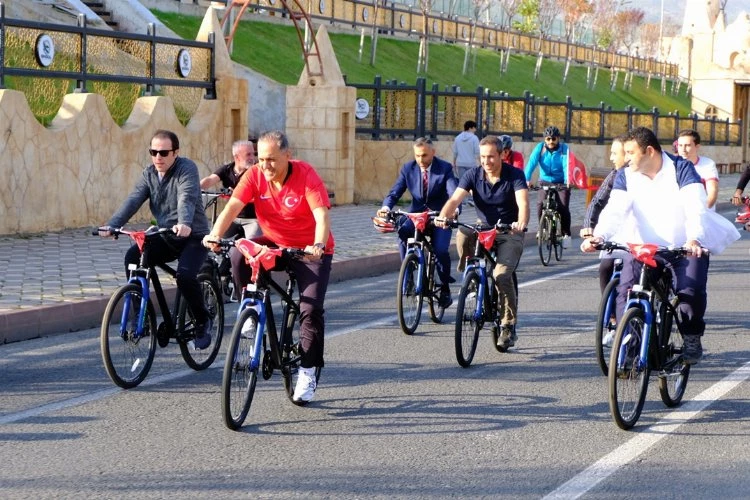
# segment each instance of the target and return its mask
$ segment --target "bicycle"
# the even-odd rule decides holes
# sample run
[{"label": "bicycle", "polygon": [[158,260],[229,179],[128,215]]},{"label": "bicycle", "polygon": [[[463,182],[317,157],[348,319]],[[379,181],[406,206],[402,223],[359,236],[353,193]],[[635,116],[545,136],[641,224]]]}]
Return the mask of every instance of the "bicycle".
[{"label": "bicycle", "polygon": [[[159,268],[174,278],[177,272],[166,264],[150,265],[149,260],[149,244],[151,240],[173,230],[165,228],[150,228],[145,231],[139,231],[102,227],[94,231],[95,236],[101,231],[108,231],[116,238],[120,235],[127,235],[137,244],[141,252],[139,264],[129,264],[129,282],[115,290],[106,306],[101,323],[100,338],[101,354],[107,374],[117,386],[127,389],[135,387],[145,379],[152,365],[157,344],[164,349],[173,338],[177,343],[183,358],[189,367],[195,370],[203,370],[209,367],[217,356],[222,341],[224,322],[224,308],[218,285],[212,272],[200,272],[198,278],[210,319],[213,323],[211,334],[211,343],[207,349],[195,350],[193,344],[197,324],[178,287],[174,300],[173,308],[170,310],[155,267]],[[162,322],[157,325],[157,318],[151,295],[149,281],[152,285],[162,316]]]},{"label": "bicycle", "polygon": [[621,258],[614,258],[614,267],[612,275],[602,294],[598,312],[598,319],[595,332],[595,342],[597,361],[604,376],[608,376],[608,362],[610,355],[612,342],[616,328],[615,314],[617,287],[619,284],[621,271],[623,262]]},{"label": "bicycle", "polygon": [[674,407],[680,404],[686,388],[690,372],[690,365],[683,362],[683,341],[680,332],[680,319],[676,311],[679,305],[679,300],[674,291],[671,271],[665,266],[659,270],[654,256],[686,256],[691,252],[684,248],[670,248],[647,244],[630,244],[626,246],[610,242],[604,242],[596,247],[603,250],[627,250],[637,260],[643,264],[638,283],[634,284],[628,294],[625,310],[617,327],[612,347],[608,373],[609,405],[613,419],[618,427],[625,430],[632,428],[639,419],[644,403],[651,371],[658,370],[660,396],[666,407]]},{"label": "bicycle", "polygon": [[542,212],[539,222],[537,239],[539,254],[543,266],[548,266],[551,259],[553,247],[556,261],[561,261],[563,250],[563,241],[561,216],[557,208],[556,194],[558,190],[563,190],[568,189],[566,185],[562,184],[550,184],[531,188],[531,190],[537,191],[541,189],[545,191],[546,195],[542,205]]},{"label": "bicycle", "polygon": [[407,240],[407,248],[405,256],[400,268],[397,284],[397,308],[399,324],[404,334],[411,335],[415,332],[420,322],[424,298],[428,301],[430,319],[436,323],[441,323],[446,309],[439,304],[441,285],[436,282],[435,277],[436,257],[431,244],[425,236],[425,232],[430,222],[439,214],[435,211],[427,211],[419,213],[411,213],[398,210],[390,211],[387,218],[395,224],[402,217],[408,217],[413,223],[415,227],[414,236]]},{"label": "bicycle", "polygon": [[[473,255],[467,258],[462,284],[457,304],[454,342],[456,358],[460,366],[465,368],[469,367],[474,357],[480,332],[485,323],[496,324],[497,319],[501,318],[503,312],[497,309],[498,294],[492,274],[492,270],[497,264],[493,251],[496,235],[509,233],[512,225],[498,223],[492,228],[480,223],[472,225],[449,219],[446,224],[454,228],[463,227],[473,232],[477,237]],[[501,333],[498,327],[492,327],[493,346],[500,352],[506,352],[507,348],[497,344]],[[518,301],[518,290],[516,274],[514,270],[512,277]]]},{"label": "bicycle", "polygon": [[[293,401],[296,380],[301,358],[299,331],[294,326],[300,311],[299,299],[295,300],[293,294],[296,288],[296,278],[293,269],[286,268],[287,280],[284,288],[273,280],[270,271],[275,267],[277,259],[299,259],[307,255],[303,250],[291,249],[267,248],[263,255],[258,255],[263,246],[250,240],[242,238],[237,240],[220,239],[216,243],[223,247],[235,246],[245,257],[252,270],[251,282],[243,290],[239,308],[226,355],[222,379],[222,412],[224,423],[229,429],[236,430],[241,427],[249,412],[254,395],[259,369],[265,381],[270,379],[274,371],[280,371],[288,398],[299,406],[305,403]],[[272,291],[279,295],[282,304],[281,329],[277,332],[271,300]],[[316,381],[320,378],[321,368],[316,368]]]},{"label": "bicycle", "polygon": [[[210,252],[209,256],[217,265],[217,281],[220,285],[220,288],[224,295],[225,302],[232,302],[234,293],[234,284],[231,273],[231,267],[227,250],[223,249],[218,253]],[[202,196],[207,200],[204,207],[207,214],[211,211],[211,220],[213,226],[218,216],[218,200],[228,200],[231,196],[230,190],[223,189],[217,192],[205,191],[201,191]]]}]

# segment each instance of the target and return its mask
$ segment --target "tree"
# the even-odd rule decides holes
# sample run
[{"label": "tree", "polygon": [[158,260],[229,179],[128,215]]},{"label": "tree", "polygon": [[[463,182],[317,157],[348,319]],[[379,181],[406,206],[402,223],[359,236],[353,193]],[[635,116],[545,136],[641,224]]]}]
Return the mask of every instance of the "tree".
[{"label": "tree", "polygon": [[548,37],[551,32],[554,22],[559,16],[562,9],[559,0],[538,0],[538,9],[537,18],[540,43],[543,38]]},{"label": "tree", "polygon": [[538,28],[537,19],[539,11],[539,0],[521,0],[521,3],[518,9],[518,14],[522,17],[522,21],[513,21],[513,27],[523,33],[530,34],[536,32]]},{"label": "tree", "polygon": [[473,51],[476,32],[476,27],[480,17],[484,13],[489,9],[490,4],[490,0],[471,0],[472,12],[472,22],[471,22],[469,38],[466,48],[462,71],[462,75],[466,75],[468,68],[468,64],[470,55]]},{"label": "tree", "polygon": [[631,48],[638,38],[638,32],[645,17],[645,12],[641,9],[635,8],[620,11],[615,15],[614,24],[617,28],[616,34],[620,35],[616,37],[616,41],[625,46],[627,53],[630,54]]},{"label": "tree", "polygon": [[660,48],[660,25],[657,23],[647,23],[641,26],[639,40],[640,46],[642,50],[641,54],[645,57],[658,57]]},{"label": "tree", "polygon": [[371,29],[371,39],[370,62],[370,66],[375,66],[377,44],[378,38],[378,19],[380,3],[380,0],[373,0],[373,4],[374,10],[372,18]]},{"label": "tree", "polygon": [[420,42],[417,66],[417,73],[425,73],[428,71],[429,41],[429,15],[432,9],[434,0],[419,0],[419,5],[422,15],[422,33],[420,37]]},{"label": "tree", "polygon": [[496,0],[496,2],[499,6],[501,10],[500,21],[500,27],[505,28],[511,28],[512,24],[513,18],[518,12],[520,6],[523,0]]},{"label": "tree", "polygon": [[596,46],[604,50],[610,50],[615,40],[613,22],[614,13],[618,12],[623,0],[592,0],[592,9],[590,15],[590,24],[592,31],[592,37]]},{"label": "tree", "polygon": [[564,25],[564,32],[566,40],[570,43],[574,43],[581,38],[584,31],[583,26],[587,21],[594,8],[592,3],[588,0],[561,0],[559,4],[562,10]]}]

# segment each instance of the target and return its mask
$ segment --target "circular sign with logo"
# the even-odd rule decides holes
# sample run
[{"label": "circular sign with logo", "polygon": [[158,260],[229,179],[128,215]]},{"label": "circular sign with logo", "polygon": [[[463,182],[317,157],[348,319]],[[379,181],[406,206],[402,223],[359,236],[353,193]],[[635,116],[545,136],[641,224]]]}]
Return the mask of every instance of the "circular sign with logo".
[{"label": "circular sign with logo", "polygon": [[369,13],[367,7],[363,8],[361,15],[362,16],[362,20],[366,22],[368,19]]},{"label": "circular sign with logo", "polygon": [[192,67],[192,60],[189,51],[186,49],[180,49],[178,53],[176,63],[176,67],[178,75],[184,78],[188,77],[191,71]]},{"label": "circular sign with logo", "polygon": [[370,109],[369,104],[367,100],[363,98],[356,99],[355,108],[355,117],[358,119],[365,119],[369,114]]},{"label": "circular sign with logo", "polygon": [[37,38],[35,44],[35,56],[38,64],[43,67],[47,67],[51,65],[53,61],[55,53],[54,41],[48,34],[40,34]]}]

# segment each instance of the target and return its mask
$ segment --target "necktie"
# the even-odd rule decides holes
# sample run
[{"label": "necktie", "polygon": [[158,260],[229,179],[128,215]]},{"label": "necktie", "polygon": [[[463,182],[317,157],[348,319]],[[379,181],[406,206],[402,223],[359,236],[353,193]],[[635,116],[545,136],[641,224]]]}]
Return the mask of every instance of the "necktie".
[{"label": "necktie", "polygon": [[426,201],[427,197],[429,183],[428,178],[428,173],[426,169],[422,169],[423,175],[423,195]]}]

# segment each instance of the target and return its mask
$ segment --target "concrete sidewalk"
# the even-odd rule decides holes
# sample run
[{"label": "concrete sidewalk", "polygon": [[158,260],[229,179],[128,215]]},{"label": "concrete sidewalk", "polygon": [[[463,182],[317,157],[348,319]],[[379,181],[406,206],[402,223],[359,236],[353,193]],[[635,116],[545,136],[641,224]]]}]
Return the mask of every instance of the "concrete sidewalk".
[{"label": "concrete sidewalk", "polygon": [[[125,281],[123,262],[125,252],[131,243],[128,239],[106,240],[90,235],[91,227],[46,234],[13,238],[0,236],[0,344],[61,332],[74,331],[98,326],[105,306],[112,292]],[[382,235],[374,230],[371,219],[380,205],[374,204],[335,206],[331,211],[331,223],[337,245],[333,263],[332,282],[398,271],[400,263],[395,234]],[[571,196],[571,207],[573,234],[575,238],[585,213],[585,191],[574,190]],[[726,205],[734,189],[740,174],[730,174],[721,177],[719,202]],[[536,193],[531,193],[532,218],[525,244],[535,244],[536,221],[534,220]],[[474,221],[476,215],[473,208],[467,206],[461,219],[465,221]]]}]

